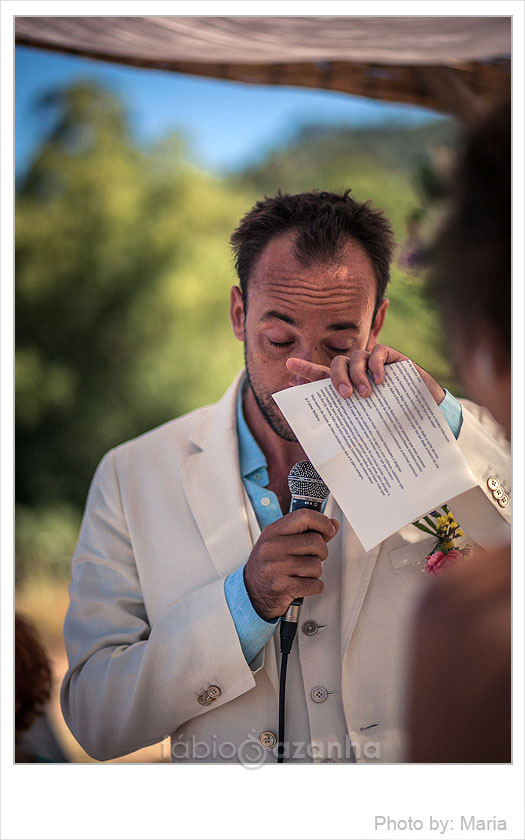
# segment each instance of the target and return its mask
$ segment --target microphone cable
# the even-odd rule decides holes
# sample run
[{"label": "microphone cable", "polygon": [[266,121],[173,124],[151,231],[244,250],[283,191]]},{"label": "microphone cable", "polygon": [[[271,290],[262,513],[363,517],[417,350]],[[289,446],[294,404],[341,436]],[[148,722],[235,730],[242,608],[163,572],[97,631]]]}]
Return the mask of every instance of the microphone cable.
[{"label": "microphone cable", "polygon": [[286,680],[288,657],[288,652],[283,653],[281,647],[281,660],[279,692],[279,711],[278,734],[278,746],[277,763],[284,763],[284,755],[285,747],[284,743],[285,731],[285,706]]},{"label": "microphone cable", "polygon": [[279,703],[278,744],[277,760],[279,764],[284,762],[285,744],[285,703],[286,681],[288,658],[292,648],[297,629],[300,611],[300,608],[303,602],[303,598],[298,598],[293,600],[285,615],[281,618],[280,627],[280,647],[281,659],[280,666]]}]

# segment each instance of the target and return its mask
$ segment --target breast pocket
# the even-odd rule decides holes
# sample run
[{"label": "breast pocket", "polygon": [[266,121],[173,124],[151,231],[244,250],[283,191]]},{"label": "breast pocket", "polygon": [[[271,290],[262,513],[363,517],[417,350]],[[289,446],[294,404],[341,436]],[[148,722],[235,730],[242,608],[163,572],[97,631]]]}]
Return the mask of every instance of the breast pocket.
[{"label": "breast pocket", "polygon": [[434,538],[430,537],[427,539],[419,540],[414,543],[408,543],[390,551],[389,557],[392,568],[396,570],[406,566],[415,566],[419,563],[424,569],[425,559],[432,551],[436,543]]}]

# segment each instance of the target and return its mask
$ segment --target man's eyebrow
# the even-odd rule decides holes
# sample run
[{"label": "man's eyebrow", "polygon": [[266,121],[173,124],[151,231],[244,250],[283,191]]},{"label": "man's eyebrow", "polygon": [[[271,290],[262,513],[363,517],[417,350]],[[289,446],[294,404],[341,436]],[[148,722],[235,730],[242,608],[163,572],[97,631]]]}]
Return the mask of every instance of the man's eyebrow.
[{"label": "man's eyebrow", "polygon": [[359,331],[359,327],[355,322],[347,321],[342,321],[328,325],[328,330],[332,331],[345,330],[350,330]]},{"label": "man's eyebrow", "polygon": [[281,320],[290,325],[294,327],[298,326],[297,322],[291,317],[283,313],[281,313],[276,310],[269,310],[263,314],[261,320],[276,319]]},{"label": "man's eyebrow", "polygon": [[[261,320],[276,319],[280,320],[294,327],[298,327],[298,323],[290,316],[275,310],[269,310],[263,314]],[[359,327],[355,322],[349,321],[341,321],[328,325],[327,331],[332,331],[353,330],[357,332],[359,331]]]}]

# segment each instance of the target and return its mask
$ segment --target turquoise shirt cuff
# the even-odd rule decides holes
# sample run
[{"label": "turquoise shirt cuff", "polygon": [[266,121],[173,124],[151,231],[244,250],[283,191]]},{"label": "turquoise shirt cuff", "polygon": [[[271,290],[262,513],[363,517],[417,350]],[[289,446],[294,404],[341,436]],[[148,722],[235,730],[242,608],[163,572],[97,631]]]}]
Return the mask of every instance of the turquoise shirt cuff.
[{"label": "turquoise shirt cuff", "polygon": [[462,415],[462,407],[458,400],[449,392],[445,388],[445,397],[439,406],[440,409],[455,438],[458,439],[461,429],[463,420]]},{"label": "turquoise shirt cuff", "polygon": [[246,589],[244,578],[244,565],[225,578],[225,595],[238,635],[243,653],[248,664],[253,660],[270,639],[275,631],[279,618],[271,622],[267,622],[259,616],[253,607]]}]

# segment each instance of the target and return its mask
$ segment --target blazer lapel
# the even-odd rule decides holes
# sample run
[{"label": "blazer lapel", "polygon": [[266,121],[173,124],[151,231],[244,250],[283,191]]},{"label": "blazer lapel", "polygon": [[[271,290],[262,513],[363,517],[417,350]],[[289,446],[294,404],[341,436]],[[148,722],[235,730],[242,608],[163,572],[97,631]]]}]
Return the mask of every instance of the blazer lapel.
[{"label": "blazer lapel", "polygon": [[209,554],[220,577],[226,576],[244,563],[250,554],[252,546],[239,463],[236,423],[236,407],[237,391],[242,377],[241,373],[217,405],[212,408],[203,422],[191,435],[192,442],[198,447],[198,451],[186,457],[181,463],[181,477],[189,505]]}]

